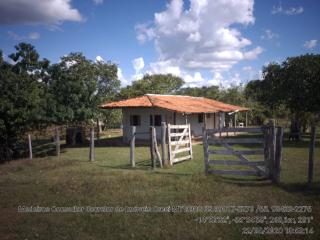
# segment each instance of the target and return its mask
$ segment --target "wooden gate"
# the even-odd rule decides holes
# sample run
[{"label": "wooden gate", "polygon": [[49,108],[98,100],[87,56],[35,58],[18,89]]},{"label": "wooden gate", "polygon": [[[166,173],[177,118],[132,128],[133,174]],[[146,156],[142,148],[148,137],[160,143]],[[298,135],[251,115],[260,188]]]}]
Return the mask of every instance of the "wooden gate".
[{"label": "wooden gate", "polygon": [[174,125],[168,124],[168,144],[169,156],[170,164],[172,165],[175,163],[190,159],[192,159],[192,148],[191,137],[190,124],[186,125]]},{"label": "wooden gate", "polygon": [[[203,129],[203,136],[204,156],[205,164],[205,170],[206,174],[210,173],[226,175],[261,176],[274,179],[275,181],[279,180],[281,154],[282,150],[282,136],[283,132],[282,128],[278,128],[278,133],[276,136],[276,130],[275,126],[264,126],[257,128],[233,128],[211,129]],[[224,137],[229,132],[249,133],[252,135],[241,136],[241,134],[236,137]],[[237,149],[233,144],[245,146],[247,147],[244,149]],[[226,159],[225,155],[228,156],[233,156],[234,160]],[[219,145],[220,149],[213,149]],[[235,166],[239,166],[235,169],[231,169]],[[252,144],[256,144],[255,148]],[[218,155],[222,159],[217,158]],[[254,158],[250,157],[254,155]]]}]

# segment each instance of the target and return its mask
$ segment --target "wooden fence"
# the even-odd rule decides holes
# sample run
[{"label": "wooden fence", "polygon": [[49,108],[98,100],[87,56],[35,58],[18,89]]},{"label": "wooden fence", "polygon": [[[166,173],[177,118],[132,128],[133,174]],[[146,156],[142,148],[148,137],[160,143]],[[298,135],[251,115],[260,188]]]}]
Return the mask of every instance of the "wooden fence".
[{"label": "wooden fence", "polygon": [[[257,176],[262,176],[273,179],[274,182],[279,182],[280,172],[280,161],[282,157],[282,152],[283,130],[281,127],[276,127],[272,125],[255,128],[232,128],[210,129],[203,129],[203,144],[204,150],[205,172],[207,174],[235,175],[248,176],[252,175]],[[255,135],[243,137],[219,137],[224,135],[228,132],[250,133]],[[226,160],[222,157],[222,159],[217,159],[216,156],[233,156],[237,159],[235,160]],[[225,166],[245,166],[248,169],[229,169],[231,168],[225,169]],[[239,150],[235,148],[234,144],[239,145],[246,145],[248,146],[246,150],[241,149]],[[225,148],[217,150],[210,149],[210,146],[219,146]],[[255,155],[256,160],[250,160],[247,156]],[[251,144],[258,144],[259,148],[253,148]],[[217,166],[221,166],[218,169]]]},{"label": "wooden fence", "polygon": [[[192,146],[191,137],[190,124],[184,125],[174,125],[168,124],[168,144],[169,156],[170,164],[172,165],[175,163],[190,159],[192,159]],[[188,154],[183,156],[180,155],[184,153]],[[176,156],[179,155],[181,156]]]},{"label": "wooden fence", "polygon": [[149,130],[149,132],[136,132],[136,127],[132,126],[130,142],[130,163],[131,167],[135,167],[135,148],[136,136],[138,135],[142,135],[149,134],[149,144],[150,148],[151,164],[152,168],[155,169],[157,165],[157,161],[162,169],[163,165],[167,164],[167,158],[166,131],[166,124],[162,122],[161,129],[161,155],[158,146],[156,133],[156,131],[155,127],[151,126]]},{"label": "wooden fence", "polygon": [[[43,133],[47,135],[47,137],[51,135],[51,139],[52,139],[55,146],[55,155],[59,157],[60,157],[61,153],[61,133],[62,131],[66,131],[67,128],[64,126],[56,126],[58,127],[43,129]],[[39,141],[39,135],[34,134],[34,136],[30,132],[27,137],[29,158],[31,160],[33,159],[34,155],[35,148],[36,148],[48,145],[46,144],[38,144],[37,141]],[[94,128],[90,128],[89,135],[89,143],[90,141],[89,150],[89,161],[94,161],[95,157],[94,148],[94,143],[95,139]],[[35,139],[36,143],[33,141]]]}]

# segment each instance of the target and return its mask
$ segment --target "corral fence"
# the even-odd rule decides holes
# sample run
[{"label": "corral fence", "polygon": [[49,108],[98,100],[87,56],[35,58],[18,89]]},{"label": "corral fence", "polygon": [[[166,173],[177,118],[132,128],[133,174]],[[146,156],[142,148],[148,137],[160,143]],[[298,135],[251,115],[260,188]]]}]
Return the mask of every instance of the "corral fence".
[{"label": "corral fence", "polygon": [[[272,123],[267,124],[269,125],[253,128],[232,128],[210,129],[203,129],[203,141],[204,153],[205,173],[208,174],[230,175],[251,176],[260,176],[272,179],[275,183],[279,182],[280,174],[280,166],[282,155],[283,129],[282,127],[277,127]],[[246,133],[245,137],[240,135],[236,137],[225,137],[227,132]],[[245,146],[245,148],[237,149],[238,145]]]},{"label": "corral fence", "polygon": [[65,140],[66,145],[70,145],[81,144],[85,143],[87,138],[89,141],[89,160],[94,162],[94,128],[82,127],[58,126],[47,128],[27,134],[28,150],[28,158],[33,160],[34,155],[39,156],[54,155],[59,157],[61,153],[61,144],[62,140]]}]

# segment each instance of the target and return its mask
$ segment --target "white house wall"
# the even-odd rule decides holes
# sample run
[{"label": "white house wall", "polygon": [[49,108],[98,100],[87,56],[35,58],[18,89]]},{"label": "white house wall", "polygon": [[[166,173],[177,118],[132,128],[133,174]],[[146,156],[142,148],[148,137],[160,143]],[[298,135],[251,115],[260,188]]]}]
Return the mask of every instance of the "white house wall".
[{"label": "white house wall", "polygon": [[[138,134],[136,138],[139,139],[149,139],[150,117],[151,113],[153,115],[161,115],[162,121],[167,122],[173,123],[173,112],[158,108],[125,108],[122,110],[123,116],[122,122],[123,124],[123,137],[125,141],[129,140],[131,136],[132,127],[130,125],[130,115],[140,115],[141,121],[141,122],[140,126],[136,126],[136,131],[137,133],[142,132],[148,132],[145,134]],[[156,130],[157,138],[159,139],[161,135],[161,126],[155,126]]]},{"label": "white house wall", "polygon": [[[174,124],[174,113],[175,112],[159,108],[124,108],[122,111],[123,120],[122,118],[123,128],[123,137],[125,141],[129,140],[131,136],[132,127],[130,125],[130,115],[140,115],[141,122],[140,126],[136,126],[136,131],[137,133],[141,132],[145,132],[145,134],[139,134],[135,137],[138,139],[149,139],[150,115],[161,115],[161,121],[167,123]],[[193,136],[202,136],[202,129],[205,123],[198,123],[198,114],[191,114],[185,115],[180,113],[176,113],[176,124],[181,125],[186,124],[186,119],[187,117],[187,122],[191,124],[191,131]],[[219,117],[217,113],[215,115],[215,122],[214,119],[214,113],[210,114],[206,114],[206,122],[207,128],[219,128]],[[161,126],[155,126],[156,130],[158,140],[161,136]],[[222,113],[222,120],[224,120],[224,113]]]}]

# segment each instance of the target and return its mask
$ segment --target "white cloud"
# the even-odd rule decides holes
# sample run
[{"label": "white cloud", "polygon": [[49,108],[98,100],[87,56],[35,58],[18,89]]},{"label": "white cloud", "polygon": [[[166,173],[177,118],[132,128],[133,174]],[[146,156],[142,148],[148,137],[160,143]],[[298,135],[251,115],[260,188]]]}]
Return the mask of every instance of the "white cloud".
[{"label": "white cloud", "polygon": [[93,0],[93,2],[97,5],[103,4],[104,0]]},{"label": "white cloud", "polygon": [[36,40],[40,38],[40,34],[37,32],[32,32],[28,34],[28,37],[33,40]]},{"label": "white cloud", "polygon": [[273,6],[272,11],[271,9],[271,14],[282,14],[291,15],[295,15],[303,13],[304,10],[302,6],[296,7],[290,7],[286,9],[283,8],[281,3],[277,6]]},{"label": "white cloud", "polygon": [[285,14],[290,15],[295,15],[303,13],[304,10],[303,7],[299,6],[301,7],[293,8],[295,7],[291,7],[285,11]]},{"label": "white cloud", "polygon": [[191,83],[196,84],[194,83],[200,84],[204,82],[205,80],[202,76],[200,72],[195,72],[193,76],[189,74],[186,74],[184,77],[184,79],[185,83],[189,84],[193,84]]},{"label": "white cloud", "polygon": [[135,29],[137,34],[137,40],[142,44],[148,40],[152,40],[153,39],[155,35],[153,30],[154,29],[150,28],[150,23],[142,23],[144,24],[139,24],[135,25]]},{"label": "white cloud", "polygon": [[99,62],[103,63],[104,61],[104,59],[100,56],[99,55],[97,56],[96,57],[95,61],[98,62]]},{"label": "white cloud", "polygon": [[250,72],[254,69],[250,66],[246,66],[241,69],[246,72]]},{"label": "white cloud", "polygon": [[117,76],[120,81],[121,81],[121,85],[124,86],[128,85],[129,82],[127,81],[122,72],[122,70],[119,66],[117,69]]},{"label": "white cloud", "polygon": [[142,71],[145,65],[144,63],[144,59],[141,57],[137,58],[136,58],[132,60],[132,64],[135,71],[135,73],[131,78],[132,81],[139,80],[143,78],[144,74]]},{"label": "white cloud", "polygon": [[213,74],[213,78],[210,80],[208,82],[209,85],[218,86],[220,86],[224,79],[221,73],[219,72],[214,72]]},{"label": "white cloud", "polygon": [[141,57],[137,58],[136,58],[132,60],[132,64],[134,69],[135,69],[136,74],[140,72],[144,67],[145,66],[144,61],[145,60]]},{"label": "white cloud", "polygon": [[40,34],[37,32],[30,32],[29,34],[25,35],[21,35],[16,33],[12,31],[8,31],[8,36],[12,39],[17,41],[28,40],[36,40],[40,38]]},{"label": "white cloud", "polygon": [[264,30],[264,33],[259,37],[262,39],[273,40],[271,39],[277,38],[280,36],[276,33],[272,32],[273,31],[269,29],[265,29],[267,30]]},{"label": "white cloud", "polygon": [[0,25],[17,24],[40,24],[55,25],[60,24],[64,21],[77,21],[75,22],[83,21],[83,18],[77,9],[73,8],[70,0],[34,0],[30,1],[22,0],[0,0]]},{"label": "white cloud", "polygon": [[260,54],[265,50],[260,47],[257,47],[255,48],[254,49],[250,51],[244,52],[243,57],[244,55],[244,59],[251,60],[256,59],[258,56]]},{"label": "white cloud", "polygon": [[242,81],[241,77],[239,73],[232,73],[234,74],[227,73],[226,75],[218,71],[214,72],[213,73],[213,77],[211,80],[207,81],[208,85],[218,86],[221,88],[229,88],[231,87],[240,85]]},{"label": "white cloud", "polygon": [[277,6],[273,6],[272,10],[271,11],[272,14],[275,14],[283,12],[283,9],[281,3]]},{"label": "white cloud", "polygon": [[140,43],[150,40],[154,41],[155,47],[159,55],[158,62],[150,64],[151,68],[158,70],[174,72],[176,73],[184,69],[199,70],[206,69],[212,71],[221,71],[230,69],[233,65],[240,61],[254,59],[264,50],[260,46],[250,50],[246,48],[252,44],[250,40],[242,36],[241,32],[234,27],[235,24],[240,24],[245,26],[254,23],[253,10],[253,0],[233,1],[217,0],[213,1],[203,0],[190,0],[190,8],[185,10],[183,0],[172,0],[167,6],[166,11],[155,13],[153,23],[136,25],[137,38]]},{"label": "white cloud", "polygon": [[317,46],[317,42],[319,42],[315,39],[307,41],[306,41],[303,46],[308,49],[312,49],[316,47]]},{"label": "white cloud", "polygon": [[153,74],[171,74],[177,76],[181,76],[181,71],[179,66],[172,66],[170,61],[157,61],[159,62],[150,63],[150,67],[152,75]]}]

